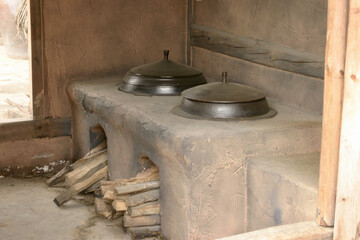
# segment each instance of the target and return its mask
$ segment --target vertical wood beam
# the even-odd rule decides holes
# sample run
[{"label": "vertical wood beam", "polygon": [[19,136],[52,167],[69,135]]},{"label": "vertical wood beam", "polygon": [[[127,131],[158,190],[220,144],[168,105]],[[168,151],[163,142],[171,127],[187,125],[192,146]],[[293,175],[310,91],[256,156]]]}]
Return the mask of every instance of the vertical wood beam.
[{"label": "vertical wood beam", "polygon": [[42,18],[43,20],[42,7],[42,0],[28,0],[30,29],[29,30],[29,49],[30,71],[30,78],[32,93],[31,99],[32,103],[33,111],[33,117],[36,119],[40,119],[45,118],[45,111],[47,102],[46,97],[47,94],[45,90],[44,74],[43,39],[43,25]]},{"label": "vertical wood beam", "polygon": [[336,201],[334,239],[339,240],[345,240],[360,239],[360,0],[349,0],[349,13],[347,33],[346,61],[345,70],[344,93],[343,101],[342,122],[340,143],[339,164],[338,183]]},{"label": "vertical wood beam", "polygon": [[345,65],[347,23],[348,11],[348,0],[328,0],[327,42],[326,46],[324,84],[324,99],[321,154],[320,169],[318,204],[316,218],[316,222],[322,226],[334,226],[336,191],[338,168],[339,150],[340,141],[341,121],[344,73]]}]

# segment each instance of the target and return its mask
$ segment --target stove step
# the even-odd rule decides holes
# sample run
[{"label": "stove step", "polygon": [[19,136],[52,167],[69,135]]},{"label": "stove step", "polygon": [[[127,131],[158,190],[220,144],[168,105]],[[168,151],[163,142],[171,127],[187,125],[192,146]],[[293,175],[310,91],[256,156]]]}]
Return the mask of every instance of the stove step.
[{"label": "stove step", "polygon": [[309,153],[305,154],[271,157],[266,157],[250,160],[248,163],[247,180],[248,210],[248,231],[252,231],[273,226],[300,222],[314,220],[316,211],[318,184],[320,153]]}]

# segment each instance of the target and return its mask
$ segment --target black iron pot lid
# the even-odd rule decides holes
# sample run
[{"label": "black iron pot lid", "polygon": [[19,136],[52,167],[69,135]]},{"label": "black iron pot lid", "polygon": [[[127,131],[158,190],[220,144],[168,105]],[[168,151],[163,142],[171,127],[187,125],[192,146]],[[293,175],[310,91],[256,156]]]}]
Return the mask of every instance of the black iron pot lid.
[{"label": "black iron pot lid", "polygon": [[263,92],[254,88],[240,84],[227,82],[227,73],[223,72],[223,77],[222,82],[213,83],[197,86],[182,92],[183,98],[181,105],[173,109],[173,113],[183,117],[195,119],[206,119],[229,120],[242,120],[251,119],[268,118],[276,115],[276,111],[270,108]]},{"label": "black iron pot lid", "polygon": [[201,71],[187,65],[176,63],[168,59],[169,54],[169,50],[164,50],[164,59],[155,63],[147,64],[132,68],[124,77],[120,86],[119,90],[136,94],[163,95],[180,95],[182,91],[187,89],[207,82]]}]

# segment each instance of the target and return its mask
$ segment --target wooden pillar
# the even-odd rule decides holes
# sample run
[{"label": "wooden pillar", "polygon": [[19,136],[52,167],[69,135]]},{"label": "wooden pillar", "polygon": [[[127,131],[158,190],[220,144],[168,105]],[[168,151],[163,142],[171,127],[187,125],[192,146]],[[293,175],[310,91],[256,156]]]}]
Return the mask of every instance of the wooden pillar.
[{"label": "wooden pillar", "polygon": [[345,63],[346,43],[346,35],[348,11],[348,0],[328,0],[327,42],[326,46],[324,84],[324,104],[323,115],[322,138],[321,156],[319,185],[318,206],[316,217],[316,222],[322,226],[333,226],[334,224],[336,190],[338,169],[339,148],[341,124],[342,103],[343,93],[343,87]]},{"label": "wooden pillar", "polygon": [[338,184],[336,200],[336,205],[334,233],[334,239],[339,240],[355,239],[360,239],[360,0],[349,0],[349,13],[347,35],[345,75],[343,104],[342,121],[340,144],[339,165]]}]

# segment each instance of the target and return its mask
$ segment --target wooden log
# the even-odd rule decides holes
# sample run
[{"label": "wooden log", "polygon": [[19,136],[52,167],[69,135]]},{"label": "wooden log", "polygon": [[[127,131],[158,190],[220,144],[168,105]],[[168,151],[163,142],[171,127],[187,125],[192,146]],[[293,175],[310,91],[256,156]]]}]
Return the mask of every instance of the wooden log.
[{"label": "wooden log", "polygon": [[113,214],[113,210],[112,206],[104,201],[103,199],[99,198],[95,198],[95,212],[99,215],[103,216],[108,219],[112,218]]},{"label": "wooden log", "polygon": [[159,175],[158,168],[154,166],[142,172],[138,173],[135,177],[128,179],[118,179],[114,181],[105,181],[101,182],[101,188],[103,196],[107,191],[114,191],[115,187],[115,186],[128,185],[139,183],[155,181],[159,181]]},{"label": "wooden log", "polygon": [[160,192],[159,189],[154,189],[156,190],[153,190],[141,193],[136,194],[128,197],[125,202],[127,207],[139,205],[148,202],[150,202],[159,200],[160,196]]},{"label": "wooden log", "polygon": [[160,202],[158,201],[154,201],[156,202],[151,202],[128,208],[128,211],[131,217],[145,216],[148,215],[159,215],[160,213]]},{"label": "wooden log", "polygon": [[52,186],[62,181],[64,181],[65,174],[66,174],[72,170],[71,166],[69,161],[66,161],[64,168],[62,169],[57,173],[47,180],[46,182],[48,186]]},{"label": "wooden log", "polygon": [[82,158],[74,162],[71,166],[73,169],[76,169],[88,162],[91,159],[93,159],[99,156],[105,152],[107,151],[107,149],[103,149],[105,150],[102,150],[98,152],[96,152],[92,154]]},{"label": "wooden log", "polygon": [[107,150],[97,157],[90,159],[83,165],[79,167],[68,173],[65,177],[65,182],[67,186],[71,186],[87,178],[93,174],[100,169],[107,165],[107,160],[108,156],[107,155]]},{"label": "wooden log", "polygon": [[226,32],[211,27],[195,24],[191,24],[191,45],[194,46],[245,60],[271,67],[318,78],[323,78],[324,72],[324,57],[310,53],[298,51],[297,50],[268,42],[249,38]]},{"label": "wooden log", "polygon": [[319,183],[318,200],[318,204],[316,218],[316,222],[322,226],[334,226],[337,179],[340,141],[342,105],[344,78],[346,43],[346,33],[348,9],[348,0],[341,1],[333,0],[328,0],[328,13],[327,38],[325,62],[324,98],[322,137]]},{"label": "wooden log", "polygon": [[341,131],[338,176],[338,181],[336,199],[336,206],[334,230],[334,240],[360,239],[360,173],[360,113],[360,0],[349,0],[346,55],[345,74]]},{"label": "wooden log", "polygon": [[156,236],[160,234],[160,225],[155,225],[157,226],[151,226],[137,227],[133,227],[127,228],[127,233],[131,235],[133,239],[137,239],[141,238],[152,237]]},{"label": "wooden log", "polygon": [[116,186],[115,189],[114,193],[117,195],[127,194],[141,192],[147,191],[159,188],[160,186],[160,182],[158,181],[155,181],[151,182],[147,182],[134,184],[128,185],[124,185]]},{"label": "wooden log", "polygon": [[78,183],[77,183],[71,187],[63,193],[57,196],[54,200],[55,203],[59,206],[64,205],[62,204],[69,200],[74,196],[87,188],[96,182],[107,176],[107,166],[105,166],[105,167],[101,169],[88,178]]},{"label": "wooden log", "polygon": [[114,191],[110,191],[110,189],[108,192],[107,190],[103,196],[103,199],[106,201],[110,202],[114,201]]},{"label": "wooden log", "polygon": [[134,227],[145,226],[160,225],[160,215],[150,215],[146,216],[132,217],[126,214],[125,213],[123,220],[123,226],[126,227]]},{"label": "wooden log", "polygon": [[314,222],[304,222],[300,223],[292,224],[278,226],[274,227],[266,228],[255,231],[232,236],[219,239],[220,240],[279,240],[332,240],[333,234],[333,228],[328,228],[319,226]]},{"label": "wooden log", "polygon": [[107,148],[107,140],[102,141],[99,145],[98,145],[86,154],[84,157],[85,158],[96,153],[101,151]]},{"label": "wooden log", "polygon": [[119,200],[115,200],[112,202],[112,206],[115,211],[126,211],[127,209],[125,202],[126,201]]},{"label": "wooden log", "polygon": [[100,190],[101,185],[100,182],[102,180],[107,180],[107,177],[104,178],[97,182],[92,185],[83,191],[83,192],[87,194],[90,193],[94,192],[98,190]]}]

